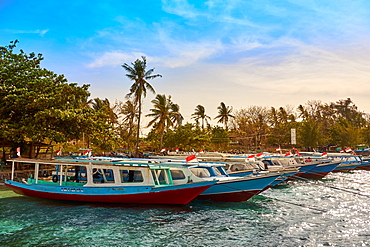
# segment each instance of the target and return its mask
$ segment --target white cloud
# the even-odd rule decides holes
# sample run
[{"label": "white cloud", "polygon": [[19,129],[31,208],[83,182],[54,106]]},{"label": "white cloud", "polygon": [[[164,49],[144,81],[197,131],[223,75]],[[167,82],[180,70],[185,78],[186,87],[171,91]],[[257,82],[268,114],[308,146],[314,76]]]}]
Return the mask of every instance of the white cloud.
[{"label": "white cloud", "polygon": [[39,34],[41,36],[45,35],[49,30],[48,29],[42,30],[10,30],[6,29],[8,30],[2,30],[4,31],[15,34]]},{"label": "white cloud", "polygon": [[92,63],[88,64],[88,67],[91,68],[103,67],[108,66],[113,67],[124,64],[125,63],[129,63],[128,61],[132,62],[141,57],[146,55],[142,53],[130,53],[130,54],[122,52],[116,51],[113,52],[107,52],[102,55],[94,60]]},{"label": "white cloud", "polygon": [[209,58],[222,48],[220,42],[216,41],[213,43],[209,43],[205,42],[201,43],[190,42],[184,43],[186,42],[173,42],[165,44],[170,52],[171,53],[168,57],[164,57],[158,58],[158,62],[162,61],[166,67],[174,68],[179,67],[188,66],[200,60]]},{"label": "white cloud", "polygon": [[110,66],[115,66],[132,61],[136,60],[142,56],[146,56],[149,63],[150,62],[162,64],[166,67],[173,68],[179,67],[188,66],[200,60],[209,58],[210,57],[222,49],[222,45],[217,41],[211,43],[203,42],[204,43],[196,42],[182,42],[168,39],[163,41],[162,46],[167,52],[167,54],[160,57],[146,55],[143,53],[137,52],[127,53],[119,51],[110,52],[106,52],[99,56],[92,62],[87,66],[91,68]]},{"label": "white cloud", "polygon": [[200,12],[193,7],[193,5],[190,5],[187,1],[181,0],[162,0],[162,9],[167,12],[173,14],[187,18],[193,18],[198,16],[203,15],[202,12]]}]

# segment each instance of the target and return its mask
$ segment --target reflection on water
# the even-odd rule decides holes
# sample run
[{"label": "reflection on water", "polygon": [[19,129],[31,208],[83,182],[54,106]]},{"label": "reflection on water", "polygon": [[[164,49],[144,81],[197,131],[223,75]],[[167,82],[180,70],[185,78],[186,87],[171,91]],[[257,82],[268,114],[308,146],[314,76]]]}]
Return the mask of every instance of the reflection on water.
[{"label": "reflection on water", "polygon": [[[226,203],[196,200],[185,206],[166,206],[101,204],[55,201],[32,198],[17,195],[3,186],[0,186],[0,240],[3,246],[124,246],[363,246],[370,246],[370,217],[368,210],[370,203],[370,198],[304,181],[291,181],[286,184],[269,190],[247,202],[237,203]],[[367,170],[354,172],[329,174],[326,179],[320,180],[326,185],[346,189],[365,195],[370,195],[370,174]]]}]

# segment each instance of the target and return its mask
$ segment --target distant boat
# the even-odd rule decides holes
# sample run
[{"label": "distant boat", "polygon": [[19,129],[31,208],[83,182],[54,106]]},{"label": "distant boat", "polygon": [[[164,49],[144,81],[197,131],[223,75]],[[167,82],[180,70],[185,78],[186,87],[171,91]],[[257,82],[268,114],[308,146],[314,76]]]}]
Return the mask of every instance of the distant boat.
[{"label": "distant boat", "polygon": [[248,200],[254,196],[259,194],[269,187],[270,184],[283,175],[280,173],[266,174],[252,175],[241,177],[232,177],[228,175],[224,169],[224,164],[201,163],[190,167],[190,169],[194,175],[205,180],[217,179],[218,182],[200,194],[197,198],[200,199],[229,202],[239,202]]},{"label": "distant boat", "polygon": [[[194,182],[190,182],[179,184],[175,184],[168,166],[160,166],[154,164],[135,162],[129,162],[78,160],[63,161],[59,160],[39,160],[15,159],[11,160],[13,167],[11,180],[5,180],[5,185],[11,189],[16,193],[27,196],[56,200],[80,201],[87,202],[112,203],[155,204],[171,204],[184,205],[188,203],[217,182],[217,180]],[[34,171],[31,178],[24,178],[20,181],[15,181],[14,174],[14,163],[30,164],[34,166]],[[44,171],[51,166],[58,168],[53,171],[52,177],[44,177]]]},{"label": "distant boat", "polygon": [[239,176],[252,174],[267,173],[279,172],[283,175],[276,181],[271,185],[275,185],[288,179],[296,177],[313,178],[321,178],[326,175],[322,173],[323,167],[317,168],[323,161],[311,162],[304,162],[301,158],[291,157],[284,157],[266,156],[266,157],[253,161],[237,162],[233,162],[227,163],[228,173],[232,176]]},{"label": "distant boat", "polygon": [[[289,167],[294,168],[292,167],[299,168],[299,172],[292,177],[297,177],[308,179],[321,179],[325,177],[329,173],[335,169],[339,164],[341,162],[337,162],[327,159],[315,159],[311,157],[307,158],[301,156],[297,157],[290,157],[268,158],[262,161],[265,163],[269,160],[276,165],[277,164],[281,164],[282,167]],[[268,165],[269,169],[272,169],[273,166]]]}]

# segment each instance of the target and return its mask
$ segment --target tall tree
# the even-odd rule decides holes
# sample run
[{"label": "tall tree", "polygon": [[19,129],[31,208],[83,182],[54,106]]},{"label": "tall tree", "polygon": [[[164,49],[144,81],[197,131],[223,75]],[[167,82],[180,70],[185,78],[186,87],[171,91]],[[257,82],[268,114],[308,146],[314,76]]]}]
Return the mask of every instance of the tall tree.
[{"label": "tall tree", "polygon": [[160,151],[162,148],[163,142],[163,138],[165,130],[172,126],[173,126],[172,117],[172,107],[171,109],[172,104],[171,97],[167,98],[163,95],[158,94],[154,100],[152,100],[152,101],[154,108],[150,109],[152,113],[145,115],[148,117],[152,117],[153,119],[148,123],[148,127],[149,127],[155,124],[156,130],[156,132],[160,134]]},{"label": "tall tree", "polygon": [[178,126],[182,125],[182,120],[183,122],[184,118],[180,112],[180,106],[177,104],[172,103],[171,105],[171,109],[172,113],[171,119],[175,127],[180,127]]},{"label": "tall tree", "polygon": [[207,115],[206,115],[204,106],[200,105],[197,105],[195,109],[195,111],[192,115],[192,117],[197,123],[200,119],[202,122],[202,131],[204,131],[204,123],[208,124],[208,120],[212,119]]},{"label": "tall tree", "polygon": [[282,107],[280,107],[278,111],[273,107],[272,106],[268,113],[269,133],[268,139],[267,141],[268,143],[277,146],[283,145],[281,144],[285,143],[289,143],[290,135],[290,122],[288,122],[289,116],[286,110]]},{"label": "tall tree", "polygon": [[120,102],[116,104],[116,108],[118,112],[118,115],[122,117],[122,122],[120,128],[120,136],[127,141],[128,144],[131,145],[131,143],[134,138],[133,134],[135,130],[137,127],[135,122],[138,117],[138,110],[137,105],[135,105],[133,101],[129,100],[124,103]]},{"label": "tall tree", "polygon": [[352,125],[358,127],[360,127],[366,122],[364,118],[362,113],[357,110],[357,107],[350,98],[345,99],[347,100],[340,100],[335,103],[331,103],[331,107],[336,110],[336,115],[339,119],[339,117],[346,119]]},{"label": "tall tree", "polygon": [[74,83],[68,83],[66,78],[62,75],[58,75],[53,72],[41,67],[40,62],[44,59],[42,55],[33,53],[27,54],[21,49],[17,54],[15,50],[18,41],[14,41],[8,46],[0,47],[0,99],[0,121],[1,137],[14,143],[20,143],[30,140],[34,143],[42,142],[47,139],[50,141],[61,142],[80,138],[83,132],[90,130],[95,126],[94,120],[95,116],[91,108],[87,107],[86,103],[89,96],[88,89],[89,85],[78,86]]},{"label": "tall tree", "polygon": [[247,148],[253,146],[257,148],[265,143],[268,129],[269,117],[268,110],[266,107],[254,106],[250,106],[250,107],[237,111],[232,121],[233,129],[235,133],[233,137],[234,138]]},{"label": "tall tree", "polygon": [[118,117],[116,113],[114,111],[115,106],[111,107],[109,100],[106,98],[103,100],[99,98],[94,98],[94,99],[89,101],[89,105],[97,112],[103,113],[102,114],[105,122],[111,125],[117,123],[117,119]]},{"label": "tall tree", "polygon": [[94,131],[94,133],[88,133],[87,135],[89,139],[94,143],[94,147],[103,150],[108,150],[110,151],[115,149],[120,142],[119,136],[116,134],[116,130],[118,123],[118,117],[115,112],[116,104],[112,108],[108,98],[103,99],[103,100],[99,98],[95,98],[87,102],[94,111],[100,123],[105,125],[105,128],[101,128]]},{"label": "tall tree", "polygon": [[125,97],[131,97],[132,95],[134,101],[138,106],[137,132],[136,139],[136,153],[138,153],[139,144],[140,126],[141,117],[142,109],[142,101],[146,96],[148,90],[154,94],[155,94],[155,90],[147,81],[158,77],[162,77],[162,75],[158,74],[153,75],[154,69],[147,70],[147,66],[146,57],[142,55],[141,59],[138,59],[130,65],[126,63],[121,66],[126,70],[127,74],[125,75],[130,79],[128,80],[134,81],[130,89],[130,92]]},{"label": "tall tree", "polygon": [[227,132],[228,129],[228,124],[229,118],[231,118],[235,117],[231,114],[233,109],[231,106],[226,106],[224,102],[221,102],[217,109],[218,109],[218,114],[215,118],[215,119],[219,119],[218,122],[219,123],[223,123]]}]

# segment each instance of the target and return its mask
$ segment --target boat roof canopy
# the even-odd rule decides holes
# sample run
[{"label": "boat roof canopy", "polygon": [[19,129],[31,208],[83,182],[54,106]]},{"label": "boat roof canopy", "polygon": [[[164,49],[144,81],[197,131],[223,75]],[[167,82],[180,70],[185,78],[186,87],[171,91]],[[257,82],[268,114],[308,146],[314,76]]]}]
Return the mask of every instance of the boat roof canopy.
[{"label": "boat roof canopy", "polygon": [[39,164],[60,165],[83,166],[93,165],[110,166],[115,166],[148,167],[151,169],[161,169],[165,168],[166,169],[170,167],[177,167],[181,166],[182,167],[189,166],[184,163],[178,162],[157,162],[134,160],[100,160],[78,159],[68,159],[66,158],[50,160],[34,159],[17,158],[13,159],[7,161],[12,162],[30,164]]}]

